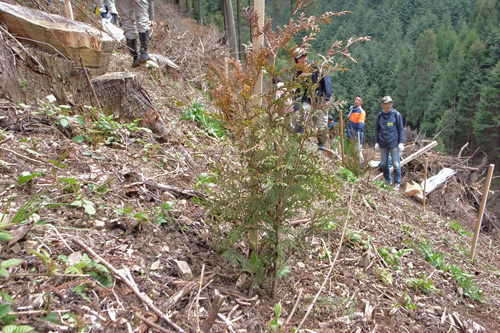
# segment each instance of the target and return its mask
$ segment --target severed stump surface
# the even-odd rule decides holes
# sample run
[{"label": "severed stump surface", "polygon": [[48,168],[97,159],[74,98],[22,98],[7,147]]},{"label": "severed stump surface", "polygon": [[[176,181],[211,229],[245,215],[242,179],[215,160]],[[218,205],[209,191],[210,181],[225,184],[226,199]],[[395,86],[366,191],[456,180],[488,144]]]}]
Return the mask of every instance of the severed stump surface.
[{"label": "severed stump surface", "polygon": [[142,86],[136,75],[124,72],[114,72],[104,74],[93,79],[92,83],[95,89],[96,94],[101,104],[105,114],[113,114],[115,118],[123,121],[132,122],[138,119],[142,119],[142,125],[148,128],[159,137],[159,141],[166,141],[169,130],[154,105],[148,93]]},{"label": "severed stump surface", "polygon": [[82,22],[72,20],[63,16],[52,14],[22,6],[14,5],[0,1],[0,20],[4,22],[7,27],[9,32],[19,38],[19,40],[33,44],[46,51],[52,53],[58,52],[71,60],[79,62],[80,55],[82,57],[84,65],[90,68],[100,68],[102,72],[106,72],[115,43],[115,41],[109,35]]}]

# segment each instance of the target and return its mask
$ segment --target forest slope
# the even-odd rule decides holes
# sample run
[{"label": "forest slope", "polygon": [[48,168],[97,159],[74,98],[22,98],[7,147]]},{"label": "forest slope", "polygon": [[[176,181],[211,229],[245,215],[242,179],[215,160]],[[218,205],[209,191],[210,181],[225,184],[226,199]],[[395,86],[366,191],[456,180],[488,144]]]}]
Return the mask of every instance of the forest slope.
[{"label": "forest slope", "polygon": [[[144,67],[129,70],[138,76],[170,129],[168,140],[159,143],[151,133],[126,124],[118,124],[108,119],[109,130],[97,133],[89,145],[71,139],[85,131],[75,123],[70,134],[61,127],[60,118],[48,117],[45,110],[61,111],[57,104],[38,95],[46,104],[24,99],[23,105],[4,97],[0,104],[0,207],[2,228],[16,237],[12,241],[1,243],[0,261],[5,269],[0,277],[2,308],[0,320],[30,326],[39,331],[93,331],[112,332],[135,331],[197,330],[262,332],[270,330],[274,305],[281,301],[282,328],[288,331],[299,326],[310,331],[385,332],[498,331],[500,327],[500,273],[498,231],[494,225],[480,235],[475,261],[469,259],[471,238],[477,212],[476,201],[467,197],[465,187],[480,188],[470,177],[455,176],[430,197],[424,213],[421,205],[400,192],[395,192],[372,182],[374,170],[357,179],[340,167],[338,161],[327,154],[321,155],[326,169],[338,179],[338,200],[331,208],[337,212],[336,228],[312,235],[303,241],[309,250],[289,258],[290,272],[279,281],[277,297],[273,300],[266,288],[252,288],[251,275],[218,255],[220,239],[205,208],[194,198],[204,199],[201,181],[212,165],[232,159],[236,153],[229,141],[214,138],[195,122],[183,118],[187,109],[195,108],[194,98],[207,110],[214,108],[189,75],[189,63],[185,63],[185,80],[168,70],[157,73]],[[429,152],[430,170],[460,166],[467,171],[467,158],[456,159]],[[403,183],[422,178],[422,157],[404,168]],[[110,71],[123,71],[130,63],[122,47],[114,54]],[[212,327],[209,318],[217,303],[216,288],[224,298]],[[106,128],[105,117],[97,113],[87,127]],[[198,28],[192,26],[187,32],[169,31],[170,36],[194,36]],[[422,144],[417,141],[406,144],[408,152]],[[377,158],[375,152],[367,149],[365,159]],[[10,41],[4,37],[3,50],[10,50]],[[311,222],[305,220],[294,225],[298,229]],[[186,53],[195,54],[185,43]],[[183,271],[182,261],[191,268]],[[165,37],[167,30],[160,30],[159,35]]]}]

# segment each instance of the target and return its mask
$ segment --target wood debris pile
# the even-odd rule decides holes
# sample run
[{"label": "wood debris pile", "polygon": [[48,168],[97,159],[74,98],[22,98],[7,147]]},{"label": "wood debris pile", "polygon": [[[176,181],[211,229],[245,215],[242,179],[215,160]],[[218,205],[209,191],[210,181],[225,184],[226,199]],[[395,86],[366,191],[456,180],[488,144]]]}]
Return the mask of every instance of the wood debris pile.
[{"label": "wood debris pile", "polygon": [[[484,159],[479,165],[473,165],[477,159],[473,159],[477,151],[473,154],[469,156],[446,156],[431,150],[422,155],[418,156],[402,167],[402,184],[409,183],[414,181],[419,184],[423,182],[425,175],[425,166],[427,160],[427,178],[436,175],[444,168],[449,168],[455,170],[456,174],[426,196],[426,203],[433,206],[441,215],[449,217],[453,219],[458,219],[472,229],[474,229],[481,200],[484,190],[484,180],[488,167]],[[500,224],[495,214],[486,207],[482,226],[489,231],[500,231]],[[422,141],[406,144],[403,158],[412,154],[426,143]],[[495,196],[495,192],[490,190],[489,202],[493,202]]]}]

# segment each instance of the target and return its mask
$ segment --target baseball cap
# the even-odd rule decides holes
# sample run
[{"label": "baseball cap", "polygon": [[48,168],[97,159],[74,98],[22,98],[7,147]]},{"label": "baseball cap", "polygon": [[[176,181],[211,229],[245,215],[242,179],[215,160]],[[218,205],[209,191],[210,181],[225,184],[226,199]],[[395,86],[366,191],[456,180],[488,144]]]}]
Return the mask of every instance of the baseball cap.
[{"label": "baseball cap", "polygon": [[382,99],[382,103],[388,103],[393,101],[391,97],[389,96],[384,96]]},{"label": "baseball cap", "polygon": [[295,59],[299,59],[301,57],[305,55],[307,55],[307,53],[305,49],[299,47],[295,49],[294,53],[294,57]]}]

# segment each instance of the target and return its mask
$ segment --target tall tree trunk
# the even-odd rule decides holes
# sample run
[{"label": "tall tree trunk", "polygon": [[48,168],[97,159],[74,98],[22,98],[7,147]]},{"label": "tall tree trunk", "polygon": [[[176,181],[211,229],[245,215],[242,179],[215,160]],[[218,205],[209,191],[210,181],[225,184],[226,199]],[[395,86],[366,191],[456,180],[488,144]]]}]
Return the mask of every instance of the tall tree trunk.
[{"label": "tall tree trunk", "polygon": [[[251,41],[252,39],[252,25],[250,21],[251,20],[248,20],[249,26],[250,36]],[[251,0],[248,0],[248,7],[252,7],[251,2]]]},{"label": "tall tree trunk", "polygon": [[186,12],[189,18],[190,16],[191,18],[191,5],[190,0],[186,0]]},{"label": "tall tree trunk", "polygon": [[227,26],[228,28],[228,33],[229,43],[231,51],[232,57],[237,60],[239,60],[239,56],[237,48],[236,30],[235,29],[233,10],[232,5],[232,1],[230,0],[224,0]]},{"label": "tall tree trunk", "polygon": [[202,25],[203,25],[203,20],[202,5],[201,1],[203,0],[198,0],[198,6],[199,20],[199,24]]},{"label": "tall tree trunk", "polygon": [[237,0],[237,32],[238,44],[237,42],[238,47],[237,48],[241,59],[243,56],[242,46],[241,39],[241,26],[240,11],[241,9],[240,4],[240,0]]},{"label": "tall tree trunk", "polygon": [[223,0],[223,8],[224,26],[224,42],[226,42],[228,38],[228,28],[227,11],[225,3],[225,0]]},{"label": "tall tree trunk", "polygon": [[[258,21],[259,28],[263,28],[264,24],[265,12],[265,0],[254,0],[254,7],[257,12],[258,16],[259,16]],[[252,36],[252,42],[254,51],[252,52],[259,53],[263,46],[263,37],[264,36],[260,35],[254,39]],[[263,78],[261,73],[258,78],[254,90],[254,96],[259,96],[262,94],[262,90]],[[252,102],[256,105],[262,105],[262,98],[254,98]]]}]

